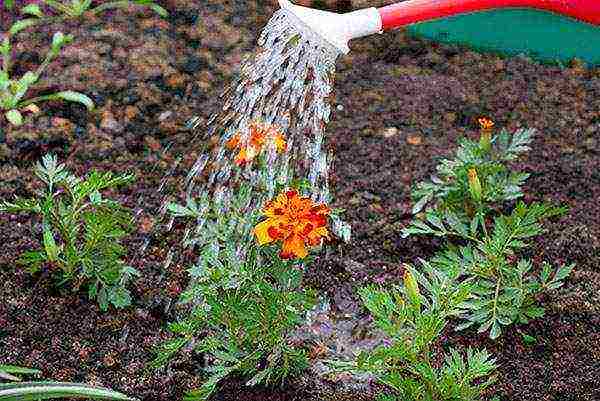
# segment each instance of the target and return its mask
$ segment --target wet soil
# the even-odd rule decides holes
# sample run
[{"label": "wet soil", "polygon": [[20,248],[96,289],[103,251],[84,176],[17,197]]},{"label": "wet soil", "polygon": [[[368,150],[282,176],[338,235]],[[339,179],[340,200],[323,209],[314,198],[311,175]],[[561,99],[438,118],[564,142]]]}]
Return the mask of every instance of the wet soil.
[{"label": "wet soil", "polygon": [[[540,299],[547,315],[527,325],[511,328],[496,343],[472,332],[456,334],[449,329],[439,345],[487,347],[499,363],[497,393],[501,400],[600,401],[600,101],[600,68],[544,66],[523,57],[508,59],[412,39],[400,31],[354,41],[350,55],[339,58],[332,124],[328,127],[329,143],[336,155],[332,180],[337,206],[347,209],[346,217],[353,226],[353,243],[329,248],[310,269],[306,283],[327,295],[332,311],[307,336],[309,347],[321,347],[320,359],[350,355],[353,347],[377,340],[365,328],[367,318],[354,297],[354,289],[367,281],[390,282],[401,278],[402,263],[416,263],[418,258],[431,256],[440,244],[433,239],[401,239],[400,229],[410,221],[410,187],[433,173],[436,159],[451,154],[461,136],[476,136],[475,118],[486,114],[501,128],[533,127],[539,130],[532,151],[515,165],[532,175],[525,187],[526,201],[544,200],[569,205],[569,215],[546,224],[547,233],[539,238],[530,254],[536,262],[576,262],[577,268],[564,287]],[[129,205],[155,211],[159,198],[156,189],[164,171],[182,151],[190,161],[200,150],[183,128],[188,117],[198,115],[204,122],[219,106],[218,95],[239,66],[240,59],[254,48],[257,33],[275,9],[265,1],[216,1],[200,7],[191,0],[167,0],[163,4],[172,14],[165,20],[139,8],[114,12],[102,17],[49,25],[17,36],[15,71],[20,74],[36,66],[46,53],[53,31],[73,32],[75,40],[50,67],[33,94],[70,89],[88,94],[98,106],[91,114],[79,105],[56,102],[41,104],[41,112],[19,129],[0,122],[0,197],[29,196],[39,186],[32,174],[33,163],[48,151],[57,154],[78,175],[91,169],[132,170],[139,178],[134,184],[111,195]],[[44,378],[104,385],[146,400],[175,400],[201,383],[199,367],[189,355],[180,355],[170,367],[156,372],[145,369],[153,347],[168,337],[164,325],[173,318],[173,302],[186,283],[183,261],[164,271],[160,267],[171,244],[152,242],[149,253],[129,261],[144,274],[133,285],[134,305],[126,310],[103,313],[81,293],[57,292],[46,275],[32,277],[14,265],[19,254],[37,245],[41,230],[39,221],[18,215],[0,215],[0,362],[41,368]],[[238,378],[227,381],[216,400],[342,400],[371,399],[376,388],[341,377],[315,378],[320,366],[316,360],[312,372],[276,389],[249,388]],[[2,10],[0,26],[5,31],[15,15]],[[138,241],[129,242],[130,255],[137,255]],[[537,338],[531,346],[523,341],[522,333]],[[146,219],[140,217],[140,232],[146,231]],[[354,8],[376,3],[355,1]]]}]

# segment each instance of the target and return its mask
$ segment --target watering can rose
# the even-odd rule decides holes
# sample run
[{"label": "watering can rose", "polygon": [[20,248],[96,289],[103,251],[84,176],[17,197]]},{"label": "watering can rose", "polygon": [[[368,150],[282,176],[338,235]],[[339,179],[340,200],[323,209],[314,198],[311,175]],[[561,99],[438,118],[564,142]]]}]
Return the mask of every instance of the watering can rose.
[{"label": "watering can rose", "polygon": [[262,150],[265,144],[270,143],[275,145],[277,152],[281,153],[285,151],[287,147],[286,142],[282,133],[276,126],[263,123],[259,121],[251,122],[249,127],[250,133],[247,143],[243,143],[243,138],[241,133],[235,134],[230,140],[226,142],[226,147],[231,150],[240,149],[235,159],[235,163],[240,166],[252,161]]},{"label": "watering can rose", "polygon": [[316,205],[310,198],[299,196],[297,190],[288,190],[278,195],[276,199],[267,203],[261,212],[268,218],[256,226],[254,232],[260,245],[267,244],[282,240],[283,244],[280,254],[281,259],[304,258],[308,255],[307,246],[318,246],[324,238],[328,238],[327,217],[331,211],[325,204]]}]

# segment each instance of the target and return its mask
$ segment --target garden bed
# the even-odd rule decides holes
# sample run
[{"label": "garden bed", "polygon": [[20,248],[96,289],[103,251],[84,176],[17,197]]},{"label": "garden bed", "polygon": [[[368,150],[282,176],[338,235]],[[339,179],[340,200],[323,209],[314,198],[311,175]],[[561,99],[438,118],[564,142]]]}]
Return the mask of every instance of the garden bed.
[{"label": "garden bed", "polygon": [[[329,144],[336,151],[332,181],[337,207],[343,207],[354,231],[351,245],[331,246],[309,270],[306,283],[328,295],[332,311],[306,333],[315,359],[351,355],[352,347],[377,340],[366,333],[367,321],[354,293],[365,282],[399,281],[403,265],[432,255],[440,244],[434,239],[401,239],[400,231],[411,219],[410,186],[433,173],[437,158],[450,155],[461,136],[477,137],[476,118],[484,114],[509,131],[523,126],[538,129],[532,151],[515,163],[531,175],[524,189],[526,202],[545,200],[570,206],[568,215],[545,225],[549,232],[539,238],[529,256],[556,264],[570,262],[578,264],[565,286],[541,299],[547,315],[524,326],[511,326],[496,343],[476,333],[446,331],[441,347],[457,344],[486,347],[499,363],[497,390],[501,400],[600,400],[600,73],[600,69],[585,69],[576,63],[566,67],[540,65],[522,57],[506,59],[407,38],[401,31],[354,41],[351,54],[338,59],[333,120],[327,128]],[[116,11],[105,17],[47,26],[34,35],[24,33],[17,37],[17,73],[34,68],[46,52],[53,31],[73,32],[75,40],[51,66],[42,81],[41,91],[73,89],[89,95],[98,108],[90,114],[80,105],[58,102],[41,105],[42,112],[20,129],[0,124],[0,199],[30,195],[36,186],[32,165],[46,152],[56,153],[79,176],[93,168],[136,172],[137,182],[114,195],[130,207],[137,207],[141,195],[145,209],[154,211],[160,201],[156,190],[167,166],[183,151],[191,161],[199,149],[187,143],[186,120],[196,114],[204,121],[221,106],[218,97],[245,54],[253,50],[258,32],[276,8],[262,1],[211,2],[205,6],[189,0],[165,1],[170,17],[164,20],[149,11]],[[174,319],[176,297],[187,284],[184,259],[162,272],[162,261],[172,244],[153,241],[147,253],[130,261],[143,273],[133,286],[133,307],[104,314],[84,294],[55,292],[46,273],[33,277],[15,267],[15,260],[41,237],[40,223],[25,216],[0,215],[0,362],[40,368],[47,379],[103,385],[146,400],[175,400],[202,382],[198,374],[202,362],[190,354],[180,355],[166,370],[147,370],[153,347],[168,337],[164,325]],[[278,400],[371,399],[373,387],[341,377],[318,378],[309,373],[280,388],[248,388],[242,380],[227,380],[215,400]],[[15,16],[2,11],[0,23],[5,31]],[[141,216],[138,231],[147,232],[148,220]],[[137,255],[138,241],[129,242],[130,255]],[[524,343],[523,333],[535,337],[534,344]],[[175,140],[175,146],[167,151],[165,145]]]}]

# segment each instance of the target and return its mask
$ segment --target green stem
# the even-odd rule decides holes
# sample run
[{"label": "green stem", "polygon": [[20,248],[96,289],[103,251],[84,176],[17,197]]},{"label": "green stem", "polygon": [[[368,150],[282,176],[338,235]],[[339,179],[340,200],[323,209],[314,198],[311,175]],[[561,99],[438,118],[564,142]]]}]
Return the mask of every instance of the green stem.
[{"label": "green stem", "polygon": [[43,72],[47,67],[52,60],[53,59],[52,52],[52,51],[48,53],[48,54],[42,63],[38,68],[36,72],[37,79],[39,79],[39,78]]},{"label": "green stem", "polygon": [[501,276],[499,276],[497,280],[493,305],[493,313],[492,317],[493,321],[492,326],[496,321],[497,311],[497,307],[499,295],[499,291],[501,282]]},{"label": "green stem", "polygon": [[127,0],[122,0],[124,1],[115,1],[102,4],[90,10],[90,12],[96,15],[107,10],[117,8],[123,8],[127,7],[131,4],[133,4],[131,2]]},{"label": "green stem", "polygon": [[467,235],[454,231],[448,231],[447,233],[448,235],[452,235],[457,237],[469,240],[477,243],[481,241],[477,238],[473,236],[467,234]]},{"label": "green stem", "polygon": [[9,72],[11,63],[11,54],[10,39],[10,35],[8,36],[9,44],[9,48],[7,53],[3,54],[3,58],[2,69],[8,76]]},{"label": "green stem", "polygon": [[66,6],[59,1],[51,0],[44,0],[44,3],[55,10],[64,14],[68,15],[72,17],[76,15],[73,14],[73,9],[67,6]]},{"label": "green stem", "polygon": [[485,216],[482,210],[481,209],[478,213],[480,221],[480,224],[482,227],[486,240],[489,239],[489,236],[485,222]]}]

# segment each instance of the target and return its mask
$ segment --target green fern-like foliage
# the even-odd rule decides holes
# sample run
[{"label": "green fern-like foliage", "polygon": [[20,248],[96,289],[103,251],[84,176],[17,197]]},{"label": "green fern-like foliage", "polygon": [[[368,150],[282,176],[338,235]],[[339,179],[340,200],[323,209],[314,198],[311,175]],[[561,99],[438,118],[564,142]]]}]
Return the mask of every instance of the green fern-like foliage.
[{"label": "green fern-like foliage", "polygon": [[[413,213],[420,213],[429,203],[440,209],[461,213],[474,210],[482,206],[487,206],[523,197],[522,186],[529,174],[510,170],[506,163],[516,159],[528,150],[535,131],[531,129],[519,129],[511,136],[506,130],[502,130],[499,134],[491,139],[492,145],[489,149],[478,142],[464,138],[460,140],[458,149],[453,159],[443,159],[437,167],[437,174],[431,177],[431,181],[418,183],[412,194],[414,203]],[[483,189],[482,198],[478,203],[472,198],[470,191],[468,177],[469,170],[475,168]]]},{"label": "green fern-like foliage", "polygon": [[138,272],[123,261],[127,251],[120,241],[134,229],[131,212],[117,202],[103,198],[101,191],[130,183],[135,177],[129,174],[115,175],[110,172],[101,172],[93,171],[84,179],[74,176],[52,155],[46,155],[36,167],[35,173],[45,185],[45,189],[38,197],[29,199],[16,199],[12,201],[0,201],[0,212],[9,213],[19,213],[24,212],[40,215],[42,219],[42,248],[26,252],[20,257],[19,263],[27,267],[31,273],[36,273],[45,266],[57,271],[56,277],[60,286],[70,281],[76,288],[82,284],[87,285],[89,298],[97,301],[102,310],[107,310],[110,303],[118,308],[128,306],[132,301],[126,285]]},{"label": "green fern-like foliage", "polygon": [[430,235],[446,238],[445,249],[426,264],[441,271],[459,271],[462,278],[474,282],[473,297],[468,303],[469,307],[460,316],[466,321],[456,328],[460,330],[475,325],[479,332],[489,331],[489,336],[494,339],[501,335],[503,327],[516,323],[523,323],[543,315],[544,309],[537,304],[536,297],[540,293],[560,287],[574,266],[560,266],[554,269],[546,262],[541,267],[533,265],[530,260],[519,258],[518,254],[530,246],[531,239],[543,233],[542,222],[546,219],[565,214],[567,209],[540,203],[526,204],[519,200],[510,214],[505,214],[503,209],[508,201],[513,201],[523,196],[522,186],[529,174],[510,169],[507,163],[528,150],[533,136],[533,130],[519,130],[511,137],[504,129],[499,135],[492,138],[487,147],[482,139],[478,142],[463,139],[454,159],[442,160],[437,169],[438,175],[428,182],[418,184],[412,195],[415,202],[414,213],[426,210],[403,231],[403,235]]},{"label": "green fern-like foliage", "polygon": [[188,393],[184,400],[206,400],[218,390],[219,383],[229,375],[238,374],[246,378],[248,385],[269,385],[283,382],[290,376],[306,368],[308,363],[305,351],[294,346],[289,336],[304,320],[306,313],[315,303],[315,293],[301,287],[304,267],[311,262],[281,260],[275,247],[256,247],[252,231],[261,218],[259,209],[252,212],[243,211],[253,197],[249,184],[243,185],[223,203],[209,202],[208,194],[198,199],[188,199],[185,205],[171,204],[169,210],[173,216],[192,219],[196,225],[199,216],[202,220],[201,229],[186,237],[185,244],[196,247],[199,255],[198,261],[188,269],[191,282],[179,301],[191,307],[188,316],[168,326],[174,337],[158,348],[152,366],[159,367],[165,365],[184,348],[191,347],[194,352],[204,356],[208,366],[205,370],[205,381],[201,387]]},{"label": "green fern-like foliage", "polygon": [[444,273],[424,264],[421,274],[408,265],[403,285],[387,289],[370,286],[360,289],[359,294],[363,303],[373,317],[374,323],[389,337],[389,343],[378,347],[371,351],[363,351],[351,362],[330,361],[330,365],[336,370],[372,374],[388,388],[389,392],[380,396],[380,400],[425,401],[475,401],[481,399],[482,392],[494,382],[494,378],[490,376],[496,368],[494,361],[485,350],[479,351],[468,348],[464,354],[453,348],[445,355],[438,355],[434,347],[449,318],[462,313],[470,296],[470,283],[457,281],[458,272]]},{"label": "green fern-like foliage", "polygon": [[68,19],[80,18],[87,13],[94,15],[99,15],[107,11],[117,9],[126,9],[129,7],[134,6],[151,9],[162,17],[168,17],[168,11],[153,0],[127,0],[105,1],[93,5],[91,0],[42,0],[40,4],[30,4],[22,8],[21,13],[29,17],[23,21],[28,21],[32,24],[47,22],[48,23]]}]

